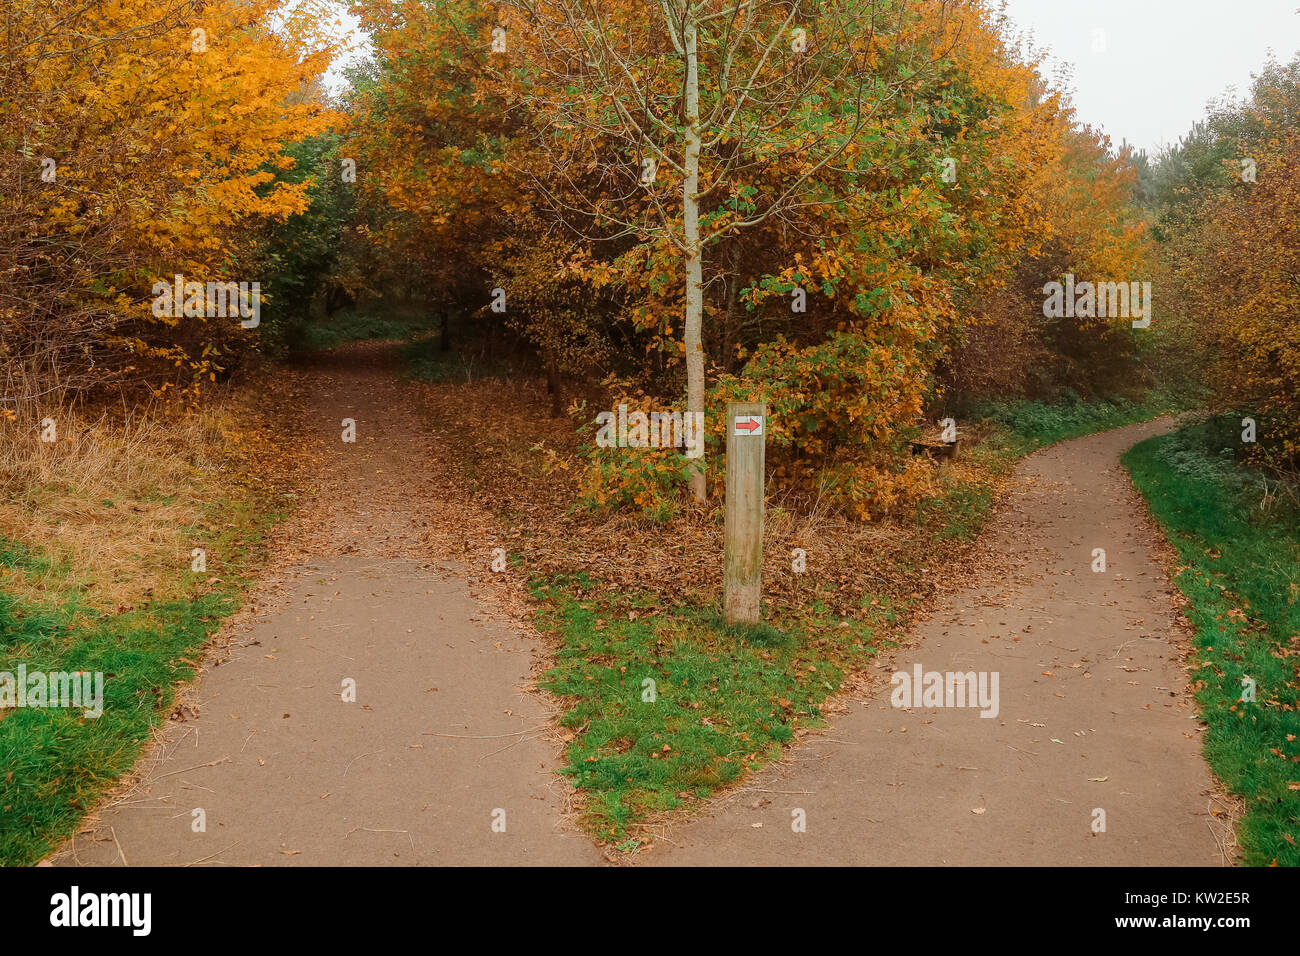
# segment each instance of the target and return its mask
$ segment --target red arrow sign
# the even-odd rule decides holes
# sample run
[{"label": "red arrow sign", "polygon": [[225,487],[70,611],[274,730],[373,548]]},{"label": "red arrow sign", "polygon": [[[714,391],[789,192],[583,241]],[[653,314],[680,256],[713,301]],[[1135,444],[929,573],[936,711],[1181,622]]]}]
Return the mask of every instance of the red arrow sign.
[{"label": "red arrow sign", "polygon": [[738,421],[735,426],[737,430],[743,429],[751,433],[761,427],[761,422],[750,417],[747,421],[741,422]]}]

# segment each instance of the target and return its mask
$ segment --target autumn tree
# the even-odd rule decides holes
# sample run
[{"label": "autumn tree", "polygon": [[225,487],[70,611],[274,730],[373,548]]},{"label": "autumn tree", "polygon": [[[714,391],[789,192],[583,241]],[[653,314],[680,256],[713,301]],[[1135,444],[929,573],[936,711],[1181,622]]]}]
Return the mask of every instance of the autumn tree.
[{"label": "autumn tree", "polygon": [[376,293],[397,288],[415,293],[442,315],[478,312],[490,302],[492,268],[488,260],[489,247],[510,234],[512,219],[525,213],[524,202],[509,177],[501,175],[500,162],[517,126],[501,96],[485,81],[489,52],[476,38],[488,36],[495,19],[490,7],[467,0],[445,0],[433,5],[411,0],[374,0],[352,8],[371,38],[374,53],[366,74],[344,101],[350,120],[347,152],[356,162],[356,190],[369,241],[382,255],[370,283]]},{"label": "autumn tree", "polygon": [[1134,332],[1129,316],[1044,316],[1043,285],[1071,274],[1088,281],[1152,281],[1154,264],[1146,217],[1136,203],[1137,165],[1128,151],[1114,151],[1107,137],[1093,129],[1076,125],[1068,108],[1051,115],[1045,149],[1021,185],[1021,193],[1038,211],[1037,239],[1017,261],[1009,262],[996,288],[982,296],[961,336],[962,346],[949,355],[944,376],[968,394],[1051,397],[1064,387],[1086,394],[1114,394],[1146,384],[1138,381],[1140,336],[1151,332]]},{"label": "autumn tree", "polygon": [[[359,184],[384,223],[373,239],[448,299],[464,301],[483,321],[515,328],[551,369],[556,355],[601,353],[624,372],[633,393],[680,396],[677,374],[686,365],[685,411],[706,406],[713,424],[726,397],[764,398],[780,409],[768,438],[797,471],[830,474],[860,516],[892,495],[891,477],[934,392],[934,369],[997,290],[1008,290],[1026,325],[1042,306],[1007,288],[1037,271],[1037,288],[1061,265],[1118,268],[1137,233],[1122,211],[1127,173],[1099,142],[1077,129],[1065,103],[1006,42],[1006,24],[986,2],[725,3],[509,2],[494,10],[463,0],[380,0],[357,7],[376,44],[375,83],[358,99],[352,142],[360,152]],[[485,309],[490,288],[503,287],[510,305],[500,316]],[[660,491],[677,479],[681,462],[668,462],[652,476]],[[1090,222],[1086,199],[1095,179],[1106,214]]]},{"label": "autumn tree", "polygon": [[[683,295],[682,328],[688,412],[703,412],[705,383],[704,322],[704,261],[709,249],[735,233],[779,220],[797,210],[840,203],[872,173],[863,161],[863,144],[880,130],[874,119],[912,96],[942,56],[948,2],[886,3],[851,0],[807,4],[794,0],[665,0],[658,5],[570,0],[516,0],[504,4],[502,20],[519,101],[540,122],[534,142],[553,174],[535,179],[538,191],[558,216],[593,223],[600,239],[635,235],[643,244],[620,264],[628,267],[647,251],[677,263]],[[690,481],[696,499],[705,498],[703,460]],[[931,43],[916,37],[927,20],[941,25],[924,33]],[[596,165],[596,183],[580,175]]]},{"label": "autumn tree", "polygon": [[192,399],[199,382],[215,378],[237,349],[252,343],[237,322],[209,323],[202,317],[155,317],[151,309],[153,283],[180,274],[200,280],[232,277],[257,279],[263,224],[306,208],[306,183],[276,182],[276,172],[293,164],[283,145],[325,130],[330,119],[315,84],[339,46],[326,27],[328,6],[317,0],[286,5],[278,0],[92,0],[58,11],[34,0],[14,0],[0,19],[0,148],[15,160],[0,167],[0,340],[9,394],[34,395],[59,389],[93,387],[145,366],[184,385]]},{"label": "autumn tree", "polygon": [[1294,474],[1300,453],[1300,245],[1295,242],[1295,224],[1300,212],[1300,62],[1284,66],[1271,63],[1254,82],[1249,98],[1237,104],[1219,104],[1208,123],[1229,143],[1221,158],[1222,170],[1172,222],[1165,251],[1174,274],[1178,319],[1189,329],[1189,339],[1200,344],[1217,407],[1257,418],[1258,436],[1251,449],[1258,461]]},{"label": "autumn tree", "polygon": [[364,283],[358,272],[370,264],[367,246],[358,239],[359,226],[352,173],[354,160],[344,156],[340,134],[329,132],[286,146],[285,153],[293,159],[293,168],[277,171],[276,183],[307,184],[307,208],[273,225],[261,249],[263,264],[261,290],[270,302],[263,312],[263,347],[274,353],[286,349],[293,353],[302,347],[307,325],[316,318],[327,318],[354,300]]}]

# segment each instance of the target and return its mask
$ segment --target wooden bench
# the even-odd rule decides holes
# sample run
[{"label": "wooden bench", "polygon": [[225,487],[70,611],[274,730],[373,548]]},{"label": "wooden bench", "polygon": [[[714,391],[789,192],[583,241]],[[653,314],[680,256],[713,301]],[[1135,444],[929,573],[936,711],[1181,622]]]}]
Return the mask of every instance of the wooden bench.
[{"label": "wooden bench", "polygon": [[938,461],[955,460],[958,456],[960,440],[951,442],[930,443],[922,441],[911,441],[911,451],[913,456],[924,454]]}]

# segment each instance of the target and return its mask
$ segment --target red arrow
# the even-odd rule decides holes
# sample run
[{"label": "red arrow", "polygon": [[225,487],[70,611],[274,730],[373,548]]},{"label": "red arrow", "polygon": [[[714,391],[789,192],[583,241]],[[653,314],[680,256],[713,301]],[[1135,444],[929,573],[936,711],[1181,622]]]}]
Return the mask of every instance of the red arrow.
[{"label": "red arrow", "polygon": [[751,433],[756,430],[762,427],[762,423],[750,417],[746,422],[737,422],[735,426],[737,430],[744,429]]}]

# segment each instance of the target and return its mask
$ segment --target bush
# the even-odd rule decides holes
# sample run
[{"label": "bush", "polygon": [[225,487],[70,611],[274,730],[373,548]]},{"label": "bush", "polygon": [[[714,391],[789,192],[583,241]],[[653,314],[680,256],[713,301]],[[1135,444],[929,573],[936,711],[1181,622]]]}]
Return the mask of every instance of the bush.
[{"label": "bush", "polygon": [[[912,459],[908,442],[916,437],[929,379],[921,352],[914,346],[874,340],[860,331],[840,331],[816,345],[800,347],[781,339],[758,346],[739,376],[725,376],[710,393],[709,439],[720,445],[725,443],[726,421],[725,406],[728,401],[766,401],[768,408],[768,464],[774,472],[773,490],[805,491],[863,521],[932,494],[934,473],[927,462]],[[718,468],[713,480],[720,491],[725,484],[725,473]]]},{"label": "bush", "polygon": [[[602,447],[592,438],[579,443],[579,454],[585,463],[579,478],[577,506],[597,511],[634,510],[652,521],[668,521],[676,514],[678,497],[691,474],[691,462],[678,448],[632,447]],[[624,403],[634,410],[681,411],[666,408],[642,394],[626,395],[622,389],[615,389],[614,409]],[[596,435],[595,418],[589,415],[584,402],[572,407],[571,414],[579,424],[578,433],[581,438]]]},{"label": "bush", "polygon": [[[838,332],[819,345],[804,348],[782,340],[759,346],[739,376],[725,375],[708,394],[705,420],[712,493],[719,498],[725,490],[726,403],[734,401],[765,401],[768,407],[767,449],[770,491],[804,490],[864,521],[903,504],[913,504],[933,493],[933,470],[927,461],[912,459],[908,441],[917,435],[926,378],[915,351],[870,341],[860,333]],[[674,497],[689,476],[692,462],[675,449],[600,449],[590,445],[582,452],[588,463],[580,482],[582,505],[600,508],[634,507],[648,515],[671,515]],[[661,409],[665,406],[645,396],[616,389],[613,408],[624,401],[633,409]]]}]

